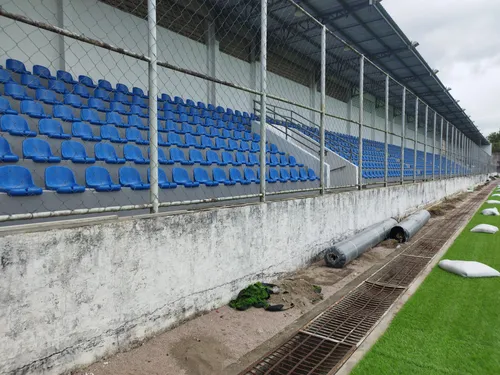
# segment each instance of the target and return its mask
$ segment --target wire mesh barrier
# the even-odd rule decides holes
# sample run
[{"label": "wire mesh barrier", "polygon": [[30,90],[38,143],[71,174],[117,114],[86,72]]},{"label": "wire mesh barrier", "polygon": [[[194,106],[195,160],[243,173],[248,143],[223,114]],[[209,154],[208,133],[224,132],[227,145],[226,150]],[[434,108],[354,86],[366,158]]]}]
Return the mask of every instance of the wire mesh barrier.
[{"label": "wire mesh barrier", "polygon": [[288,196],[320,194],[332,189],[429,180],[490,172],[490,156],[433,107],[404,86],[411,78],[403,82],[388,75],[385,69],[342,39],[335,30],[312,14],[311,8],[289,0],[218,1],[120,0],[45,2],[5,0],[0,7],[0,47],[2,54],[0,81],[0,223],[15,220],[138,210],[154,212],[185,206],[224,204],[228,201],[249,202]]}]

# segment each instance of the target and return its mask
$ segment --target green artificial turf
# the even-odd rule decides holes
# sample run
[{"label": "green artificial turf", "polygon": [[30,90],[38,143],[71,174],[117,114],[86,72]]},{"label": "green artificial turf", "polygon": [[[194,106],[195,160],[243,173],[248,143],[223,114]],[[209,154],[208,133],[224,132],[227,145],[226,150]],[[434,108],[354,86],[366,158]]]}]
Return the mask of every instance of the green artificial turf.
[{"label": "green artificial turf", "polygon": [[[468,279],[444,271],[436,266],[394,319],[389,328],[351,373],[353,375],[376,375],[403,374],[420,375],[443,374],[500,375],[500,278],[488,278]],[[495,205],[483,204],[444,256],[443,259],[480,261],[500,271],[500,231],[495,234],[471,233],[470,229],[478,224],[490,224],[500,227],[500,216],[484,216],[480,214],[481,210]]]}]

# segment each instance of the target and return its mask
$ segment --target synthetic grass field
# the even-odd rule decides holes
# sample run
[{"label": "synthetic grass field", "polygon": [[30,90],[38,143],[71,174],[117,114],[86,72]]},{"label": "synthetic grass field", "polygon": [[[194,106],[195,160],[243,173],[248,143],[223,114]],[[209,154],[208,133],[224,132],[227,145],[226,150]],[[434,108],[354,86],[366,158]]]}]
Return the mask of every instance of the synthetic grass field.
[{"label": "synthetic grass field", "polygon": [[[445,272],[436,265],[420,287],[393,320],[389,328],[351,373],[352,375],[425,374],[468,374],[475,375],[500,375],[500,278],[469,279]],[[442,259],[463,260],[477,260],[500,270],[500,232],[493,234],[471,233],[470,229],[478,224],[491,224],[500,227],[500,216],[482,216],[480,210],[496,205],[483,204],[447,252]]]}]

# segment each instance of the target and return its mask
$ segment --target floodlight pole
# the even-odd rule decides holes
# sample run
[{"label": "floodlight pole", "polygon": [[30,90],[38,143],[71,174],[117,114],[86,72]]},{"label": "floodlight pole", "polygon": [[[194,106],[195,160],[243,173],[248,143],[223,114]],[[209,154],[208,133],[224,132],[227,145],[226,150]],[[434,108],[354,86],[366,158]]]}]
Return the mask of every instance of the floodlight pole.
[{"label": "floodlight pole", "polygon": [[158,134],[157,97],[158,93],[157,76],[157,36],[156,13],[156,0],[148,0],[148,52],[150,60],[149,63],[149,116],[150,158],[150,199],[152,206],[150,210],[151,213],[159,213],[158,172]]}]

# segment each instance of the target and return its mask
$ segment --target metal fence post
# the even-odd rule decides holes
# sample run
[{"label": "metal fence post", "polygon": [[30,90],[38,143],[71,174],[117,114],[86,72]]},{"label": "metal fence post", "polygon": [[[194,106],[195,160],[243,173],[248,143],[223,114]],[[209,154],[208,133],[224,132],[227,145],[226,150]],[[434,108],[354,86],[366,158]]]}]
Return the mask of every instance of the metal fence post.
[{"label": "metal fence post", "polygon": [[433,145],[432,164],[432,180],[435,180],[435,174],[436,154],[436,132],[437,118],[437,114],[434,110],[433,129]]},{"label": "metal fence post", "polygon": [[156,17],[156,0],[148,0],[148,52],[150,60],[149,63],[149,110],[150,164],[150,199],[152,206],[150,210],[151,213],[157,213],[159,209],[158,178],[158,147],[157,102],[158,89],[157,80],[157,40]]},{"label": "metal fence post", "polygon": [[261,107],[260,130],[260,192],[261,196],[260,198],[261,202],[266,202],[266,178],[267,174],[266,169],[266,130],[267,108],[267,0],[261,0],[261,76]]},{"label": "metal fence post", "polygon": [[416,97],[415,102],[415,116],[414,137],[414,145],[413,166],[413,183],[417,182],[416,181],[417,156],[418,152],[417,153],[418,143],[418,134],[419,106],[419,101],[418,97]]},{"label": "metal fence post", "polygon": [[445,178],[449,178],[448,173],[449,155],[449,144],[448,140],[449,132],[449,123],[447,120],[446,125],[446,132],[445,151]]},{"label": "metal fence post", "polygon": [[389,120],[389,77],[390,76],[386,75],[385,84],[385,122],[384,145],[384,186],[388,187],[388,142]]},{"label": "metal fence post", "polygon": [[403,87],[402,102],[402,118],[401,139],[401,154],[400,158],[401,158],[400,162],[401,176],[401,184],[404,184],[404,169],[405,171],[404,164],[405,140],[405,134],[406,112],[406,89],[407,88]]},{"label": "metal fence post", "polygon": [[440,130],[440,145],[439,150],[440,148],[439,163],[439,179],[442,179],[442,173],[443,167],[442,169],[443,151],[443,144],[444,136],[443,132],[444,120],[442,116],[441,115]]},{"label": "metal fence post", "polygon": [[325,124],[326,102],[326,26],[323,25],[322,29],[321,38],[321,102],[320,125],[320,190],[320,194],[324,194],[325,190],[325,156]]},{"label": "metal fence post", "polygon": [[363,185],[363,151],[363,133],[364,111],[364,65],[365,59],[364,55],[360,55],[360,66],[359,89],[359,103],[360,101],[359,110],[359,128],[358,151],[358,174],[359,190],[361,190]]},{"label": "metal fence post", "polygon": [[425,108],[425,112],[424,131],[424,163],[423,180],[426,181],[427,175],[427,141],[428,121],[428,105],[426,105]]}]

